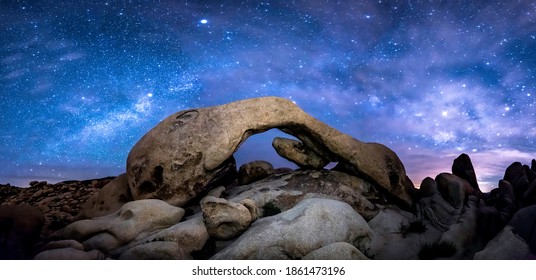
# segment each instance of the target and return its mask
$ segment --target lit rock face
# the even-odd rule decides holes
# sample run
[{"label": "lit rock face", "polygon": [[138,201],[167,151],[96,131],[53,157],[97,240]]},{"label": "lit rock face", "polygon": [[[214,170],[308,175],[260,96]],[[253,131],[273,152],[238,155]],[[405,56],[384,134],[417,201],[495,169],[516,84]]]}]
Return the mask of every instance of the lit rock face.
[{"label": "lit rock face", "polygon": [[275,128],[292,135],[300,140],[308,154],[312,154],[329,162],[339,162],[342,169],[348,173],[358,175],[391,195],[402,205],[409,206],[413,204],[412,193],[413,187],[398,156],[386,146],[375,143],[363,143],[323,123],[309,115],[289,100],[275,97],[264,97],[239,101],[219,106],[187,110],[176,113],[165,119],[146,134],[132,149],[127,160],[127,171],[129,187],[134,199],[158,198],[176,206],[182,206],[202,192],[219,184],[231,172],[237,172],[232,155],[249,136]]}]

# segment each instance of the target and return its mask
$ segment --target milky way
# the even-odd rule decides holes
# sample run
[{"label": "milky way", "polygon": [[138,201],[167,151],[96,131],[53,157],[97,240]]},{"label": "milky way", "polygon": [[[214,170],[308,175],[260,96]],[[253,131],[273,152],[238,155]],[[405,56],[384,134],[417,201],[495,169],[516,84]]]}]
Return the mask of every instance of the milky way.
[{"label": "milky way", "polygon": [[[528,162],[536,156],[536,1],[394,1],[367,1],[100,1],[2,1],[0,9],[0,182],[24,186],[31,180],[56,181],[93,178],[124,173],[127,153],[140,137],[169,114],[183,109],[216,105],[247,98],[272,95],[289,98],[311,115],[362,141],[383,143],[395,151],[402,159],[411,178],[417,186],[423,178],[450,170],[452,160],[461,153],[467,153],[473,160],[480,183],[487,189],[494,186],[512,161]],[[239,164],[256,159],[269,160],[277,166],[292,166],[273,152],[270,143],[276,131],[250,138],[236,154]]]}]

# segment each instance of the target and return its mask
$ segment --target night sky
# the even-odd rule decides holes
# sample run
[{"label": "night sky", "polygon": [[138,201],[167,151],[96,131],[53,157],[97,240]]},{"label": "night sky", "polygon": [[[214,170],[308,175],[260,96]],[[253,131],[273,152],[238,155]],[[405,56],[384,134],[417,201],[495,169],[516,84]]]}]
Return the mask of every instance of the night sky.
[{"label": "night sky", "polygon": [[[25,186],[32,180],[56,181],[96,178],[124,173],[127,153],[141,136],[166,116],[183,109],[216,105],[252,97],[275,96],[289,98],[311,115],[360,140],[385,144],[398,154],[416,185],[426,176],[435,177],[439,172],[450,171],[452,160],[463,152],[473,159],[479,181],[485,191],[496,185],[506,167],[514,161],[529,163],[536,155],[536,1],[326,1],[12,1],[0,0],[0,183]],[[272,151],[271,138],[282,133],[270,132],[250,138],[235,155],[239,164],[258,159],[268,160],[278,167],[292,165]]]}]

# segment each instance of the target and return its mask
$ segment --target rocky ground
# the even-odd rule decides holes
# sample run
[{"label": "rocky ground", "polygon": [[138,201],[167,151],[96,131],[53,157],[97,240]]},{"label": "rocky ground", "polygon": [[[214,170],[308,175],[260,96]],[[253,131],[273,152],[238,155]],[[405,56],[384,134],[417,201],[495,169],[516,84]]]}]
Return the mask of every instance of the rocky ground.
[{"label": "rocky ground", "polygon": [[[424,179],[418,190],[410,184],[403,165],[394,152],[381,144],[360,142],[310,117],[290,102],[277,98],[259,98],[214,107],[183,111],[169,117],[148,133],[134,146],[127,160],[127,172],[116,177],[87,181],[73,181],[54,184],[33,181],[30,188],[23,189],[10,186],[0,186],[0,257],[10,259],[534,259],[536,250],[536,159],[526,166],[516,161],[507,168],[497,188],[486,194],[480,191],[471,159],[464,153],[454,160],[451,173],[443,173]],[[296,163],[301,169],[274,169],[269,162],[257,161],[245,164],[237,168],[232,154],[249,135],[276,127],[297,137],[300,141],[280,138],[274,139],[273,146],[280,155]],[[328,162],[339,162],[332,170],[323,169]]]}]

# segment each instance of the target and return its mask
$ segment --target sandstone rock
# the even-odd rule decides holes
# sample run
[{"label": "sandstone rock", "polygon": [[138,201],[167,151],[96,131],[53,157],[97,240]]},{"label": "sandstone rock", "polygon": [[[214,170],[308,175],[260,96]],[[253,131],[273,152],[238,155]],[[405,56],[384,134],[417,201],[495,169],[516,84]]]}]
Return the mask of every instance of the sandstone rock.
[{"label": "sandstone rock", "polygon": [[88,199],[81,208],[80,212],[75,219],[78,220],[102,216],[112,213],[116,211],[127,202],[132,201],[132,197],[128,185],[128,179],[126,174],[121,174]]},{"label": "sandstone rock", "polygon": [[103,253],[96,250],[92,250],[88,252],[69,247],[65,248],[55,249],[44,251],[35,256],[34,260],[103,260],[105,257]]},{"label": "sandstone rock", "polygon": [[273,166],[269,162],[263,161],[254,161],[249,163],[244,164],[239,168],[238,175],[238,183],[241,185],[245,185],[265,178],[273,174],[274,170]]},{"label": "sandstone rock", "polygon": [[529,257],[530,253],[529,247],[525,241],[514,233],[511,226],[506,226],[497,236],[490,241],[482,251],[478,252],[474,255],[474,260],[509,260],[526,259]]},{"label": "sandstone rock", "polygon": [[125,204],[117,211],[108,215],[86,220],[77,221],[54,233],[50,239],[74,239],[81,242],[86,249],[97,249],[105,253],[117,248],[130,242],[135,239],[149,235],[160,229],[172,226],[180,221],[184,214],[184,209],[172,206],[160,200],[149,199],[129,202]]},{"label": "sandstone rock", "polygon": [[348,172],[355,172],[393,196],[400,203],[408,207],[413,204],[412,192],[413,186],[405,173],[404,167],[397,155],[391,150],[381,144],[361,142],[330,127],[305,113],[291,101],[274,97],[265,97],[239,101],[219,106],[181,111],[168,117],[146,134],[132,149],[127,160],[127,171],[130,189],[134,199],[151,198],[160,198],[173,205],[181,206],[211,186],[219,184],[214,180],[220,175],[229,171],[228,162],[241,143],[253,134],[260,133],[272,128],[278,128],[297,137],[307,149],[332,162],[344,162]]},{"label": "sandstone rock", "polygon": [[368,258],[356,248],[352,245],[348,243],[344,242],[335,242],[313,251],[308,254],[301,259],[306,260],[368,260]]},{"label": "sandstone rock", "polygon": [[454,160],[452,167],[452,174],[453,174],[461,178],[466,180],[473,188],[477,197],[482,197],[482,194],[479,188],[478,183],[476,177],[475,171],[470,158],[468,155],[463,153],[459,157]]},{"label": "sandstone rock", "polygon": [[277,137],[273,139],[272,145],[278,154],[284,158],[294,163],[303,169],[321,169],[327,165],[329,161],[314,153],[314,151],[307,149],[300,141],[289,139]]},{"label": "sandstone rock", "polygon": [[4,205],[0,206],[0,259],[27,259],[32,257],[33,251],[33,247],[37,242],[45,220],[44,215],[38,208],[22,204],[20,205]]},{"label": "sandstone rock", "polygon": [[238,235],[248,228],[253,220],[253,218],[248,208],[241,204],[228,201],[224,199],[208,196],[201,201],[201,206],[206,226],[210,236],[221,239],[229,239]]},{"label": "sandstone rock", "polygon": [[231,244],[213,256],[213,259],[300,259],[314,250],[336,242],[347,242],[358,248],[365,246],[370,240],[371,231],[364,219],[347,204],[339,201],[324,199],[305,199],[293,208],[277,215],[260,219],[253,223],[250,228]]}]

